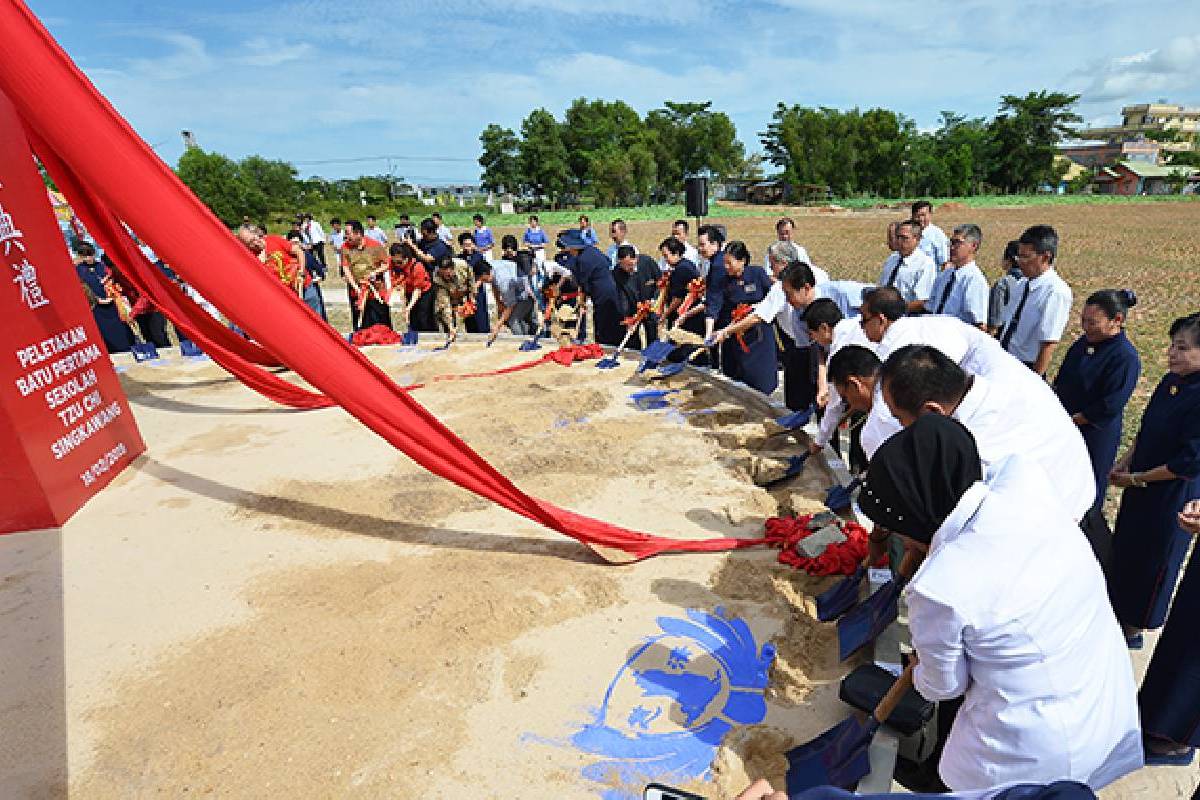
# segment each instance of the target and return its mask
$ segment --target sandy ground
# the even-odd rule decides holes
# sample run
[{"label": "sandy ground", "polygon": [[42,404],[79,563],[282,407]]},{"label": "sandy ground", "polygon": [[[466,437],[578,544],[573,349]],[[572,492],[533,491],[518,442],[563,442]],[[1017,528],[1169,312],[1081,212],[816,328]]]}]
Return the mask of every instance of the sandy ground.
[{"label": "sandy ground", "polygon": [[[338,408],[298,413],[271,405],[206,361],[130,366],[121,377],[150,451],[61,530],[0,538],[0,703],[9,735],[0,740],[0,781],[6,797],[146,797],[421,797],[570,798],[633,796],[639,785],[612,769],[595,782],[581,773],[606,759],[573,745],[572,736],[593,719],[611,684],[614,698],[628,689],[614,678],[665,619],[683,619],[690,608],[746,621],[757,646],[769,640],[777,649],[761,723],[736,729],[715,752],[708,780],[674,781],[712,798],[730,797],[753,776],[782,780],[784,750],[817,734],[847,714],[835,693],[847,666],[837,663],[835,630],[800,610],[826,584],[775,564],[775,551],[662,557],[626,567],[603,566],[587,549],[425,473]],[[694,377],[672,379],[671,408],[641,412],[628,397],[647,383],[627,366],[611,371],[551,364],[505,377],[433,384],[415,396],[527,491],[606,520],[671,536],[759,535],[763,518],[781,510],[814,511],[833,474],[815,459],[799,479],[771,493],[755,486],[802,444],[790,435],[774,436],[766,410]],[[377,347],[370,355],[400,383],[518,363],[530,357],[505,341],[490,349],[462,342],[446,353]],[[1145,769],[1102,794],[1107,799],[1190,797],[1196,769]],[[658,722],[656,732],[680,729],[675,718]]]},{"label": "sandy ground", "polygon": [[[771,639],[781,649],[768,691],[768,717],[719,754],[708,794],[726,795],[747,779],[741,753],[753,754],[754,770],[782,775],[782,758],[763,766],[760,753],[815,734],[839,717],[833,629],[792,613],[791,603],[821,584],[774,564],[774,551],[668,557],[620,568],[599,564],[587,549],[430,476],[339,409],[298,413],[274,407],[205,362],[175,360],[131,367],[121,376],[150,451],[60,531],[5,537],[0,601],[6,644],[24,645],[23,684],[4,683],[6,723],[63,715],[36,738],[46,745],[66,727],[66,752],[5,740],[2,763],[18,764],[22,793],[93,798],[162,796],[295,797],[595,797],[603,787],[579,773],[601,759],[570,744],[634,648],[659,631],[658,617],[682,618],[689,607],[745,619],[759,644]],[[677,377],[672,409],[642,412],[627,397],[644,383],[631,377],[632,364],[613,371],[550,365],[503,378],[443,383],[419,391],[419,399],[523,488],[569,507],[627,525],[675,536],[760,535],[762,519],[784,506],[815,510],[832,474],[815,461],[802,477],[771,494],[753,484],[801,446],[791,434],[769,438],[763,411],[749,411],[719,388]],[[465,342],[444,355],[377,348],[372,356],[402,383],[527,360],[510,342],[489,350]],[[55,636],[65,641],[65,658],[53,665]]]}]

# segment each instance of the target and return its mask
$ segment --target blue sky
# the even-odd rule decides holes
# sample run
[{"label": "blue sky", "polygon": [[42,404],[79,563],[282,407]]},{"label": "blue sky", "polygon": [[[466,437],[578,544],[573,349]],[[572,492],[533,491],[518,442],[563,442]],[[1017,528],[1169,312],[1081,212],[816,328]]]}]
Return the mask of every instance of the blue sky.
[{"label": "blue sky", "polygon": [[173,166],[183,148],[178,131],[192,129],[202,147],[238,157],[254,153],[295,162],[302,173],[338,177],[387,171],[386,160],[345,161],[391,154],[394,173],[424,183],[478,180],[478,134],[489,121],[516,128],[529,109],[542,105],[559,117],[575,96],[622,99],[644,113],[668,100],[710,100],[733,118],[742,140],[753,152],[777,102],[841,107],[881,105],[905,113],[923,127],[934,126],[942,109],[980,116],[993,115],[1000,95],[1050,87],[1083,94],[1078,110],[1090,122],[1114,121],[1122,104],[1168,99],[1179,104],[1200,105],[1200,4],[1191,0],[1038,0],[775,0],[769,3],[716,0],[446,0],[346,0],[159,2],[119,0],[27,0],[52,34],[149,143]]}]

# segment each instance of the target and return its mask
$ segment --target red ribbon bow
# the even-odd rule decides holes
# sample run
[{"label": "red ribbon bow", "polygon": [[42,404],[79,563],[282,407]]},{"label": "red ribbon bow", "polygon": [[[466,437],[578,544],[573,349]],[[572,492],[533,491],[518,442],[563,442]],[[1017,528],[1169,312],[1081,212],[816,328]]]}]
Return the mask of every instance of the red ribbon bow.
[{"label": "red ribbon bow", "polygon": [[691,307],[699,297],[705,293],[706,289],[706,284],[703,278],[696,278],[691,281],[688,286],[688,293],[678,310],[678,316],[683,316]]},{"label": "red ribbon bow", "polygon": [[[731,316],[732,322],[737,322],[743,320],[752,313],[753,307],[747,304],[740,304],[733,309]],[[749,353],[750,349],[745,341],[743,333],[737,333],[736,338],[741,348],[745,353]]]},{"label": "red ribbon bow", "polygon": [[651,303],[648,301],[639,301],[636,307],[635,314],[622,320],[622,325],[628,328],[633,328],[642,322],[651,311]]}]

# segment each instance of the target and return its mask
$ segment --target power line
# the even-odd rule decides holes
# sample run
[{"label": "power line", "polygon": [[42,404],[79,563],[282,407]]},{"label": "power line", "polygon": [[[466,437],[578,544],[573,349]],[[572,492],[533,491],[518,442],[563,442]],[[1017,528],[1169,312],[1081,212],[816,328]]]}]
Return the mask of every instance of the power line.
[{"label": "power line", "polygon": [[292,161],[296,165],[317,165],[348,164],[388,160],[428,162],[467,163],[477,164],[476,159],[435,156],[417,156],[381,155],[377,156],[346,158],[340,158],[316,160]]}]

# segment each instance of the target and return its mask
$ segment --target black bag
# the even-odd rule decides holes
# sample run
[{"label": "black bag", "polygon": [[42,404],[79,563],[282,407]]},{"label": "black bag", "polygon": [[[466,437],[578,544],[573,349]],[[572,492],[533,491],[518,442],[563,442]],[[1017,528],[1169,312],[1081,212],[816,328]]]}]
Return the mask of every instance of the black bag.
[{"label": "black bag", "polygon": [[[856,668],[842,680],[839,690],[839,699],[864,713],[872,713],[896,679],[892,673],[874,664],[865,664]],[[885,723],[903,736],[910,736],[921,730],[933,717],[936,704],[926,700],[914,689],[910,689],[903,697]]]}]

